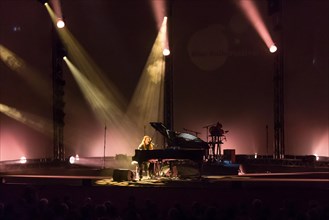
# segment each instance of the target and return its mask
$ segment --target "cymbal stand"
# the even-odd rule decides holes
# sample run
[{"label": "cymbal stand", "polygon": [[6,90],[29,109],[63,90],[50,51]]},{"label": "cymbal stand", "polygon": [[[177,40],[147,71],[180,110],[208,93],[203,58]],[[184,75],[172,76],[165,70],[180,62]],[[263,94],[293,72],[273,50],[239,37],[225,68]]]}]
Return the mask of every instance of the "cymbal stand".
[{"label": "cymbal stand", "polygon": [[[212,123],[214,124],[207,125],[202,128],[205,128],[206,130],[206,141],[209,145],[209,134],[208,136],[209,129],[210,127],[215,125],[217,123]],[[210,159],[211,155],[215,152],[210,152],[210,149],[212,149],[212,147],[211,145],[208,151],[207,149],[206,158],[206,159]]]},{"label": "cymbal stand", "polygon": [[222,139],[223,136],[213,135],[211,135],[211,142],[209,142],[211,146],[210,147],[212,151],[211,153],[212,159],[213,161],[217,161],[220,160],[222,155],[221,154],[221,144],[223,144]]}]

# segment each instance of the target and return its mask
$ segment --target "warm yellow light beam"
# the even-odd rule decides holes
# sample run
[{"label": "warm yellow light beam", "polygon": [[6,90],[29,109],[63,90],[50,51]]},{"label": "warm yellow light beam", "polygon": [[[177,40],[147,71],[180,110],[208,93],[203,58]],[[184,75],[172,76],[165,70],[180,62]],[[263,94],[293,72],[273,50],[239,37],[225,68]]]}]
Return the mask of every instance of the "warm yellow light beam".
[{"label": "warm yellow light beam", "polygon": [[51,17],[54,23],[57,27],[57,28],[61,29],[61,28],[65,27],[65,24],[62,13],[60,0],[51,0],[50,3],[53,9],[52,11],[51,8],[49,4],[47,3],[44,4],[48,11],[51,10]]},{"label": "warm yellow light beam", "polygon": [[156,1],[150,0],[150,3],[153,9],[153,12],[155,19],[157,26],[158,24],[157,28],[162,29],[164,30],[160,30],[165,38],[163,42],[164,43],[163,48],[164,48],[162,52],[164,56],[166,56],[170,55],[169,41],[168,30],[167,22],[168,18],[166,15],[168,14],[166,3],[166,1]]},{"label": "warm yellow light beam", "polygon": [[101,116],[101,119],[106,119],[112,122],[113,122],[117,121],[114,119],[121,118],[122,120],[122,110],[120,109],[115,105],[111,103],[102,91],[89,80],[82,73],[78,68],[74,66],[70,60],[66,57],[64,57],[64,60],[69,68],[85,97],[90,104],[96,114],[96,115]]},{"label": "warm yellow light beam", "polygon": [[[125,105],[125,101],[121,94],[119,93],[117,88],[105,77],[103,71],[96,65],[83,48],[69,31],[66,26],[61,29],[57,29],[58,33],[65,45],[70,57],[70,59],[81,73],[88,79],[92,79],[93,83],[93,87],[102,93],[102,96],[106,97],[108,102],[111,102],[113,106],[114,104],[116,109],[123,109]],[[54,23],[56,22],[56,18],[54,15],[54,13],[48,5],[47,9]],[[105,118],[100,121],[105,121]]]},{"label": "warm yellow light beam", "polygon": [[259,12],[256,7],[254,2],[253,1],[245,0],[238,0],[238,5],[241,9],[247,18],[258,33],[269,49],[274,45],[274,43],[270,35],[268,30],[263,21]]},{"label": "warm yellow light beam", "polygon": [[[66,63],[68,63],[69,68],[80,87],[85,97],[102,126],[106,124],[110,132],[111,145],[116,147],[115,150],[112,146],[112,151],[117,151],[117,153],[127,152],[128,154],[132,153],[140,141],[141,135],[136,139],[132,138],[130,132],[131,130],[135,131],[137,129],[134,123],[125,112],[126,112],[127,105],[125,100],[116,87],[112,82],[110,82],[103,72],[94,62],[75,38],[68,30],[66,25],[63,29],[56,29],[60,37],[68,52],[70,60],[66,59]],[[56,22],[56,17],[50,7],[48,5],[47,9],[53,21]]]},{"label": "warm yellow light beam", "polygon": [[[149,122],[156,121],[163,121],[164,95],[164,88],[165,60],[163,54],[164,45],[165,37],[166,20],[165,19],[161,28],[153,45],[153,46],[141,76],[128,109],[129,118],[132,118],[135,122],[137,126],[136,131],[146,132],[151,132],[149,131],[145,131],[145,126],[149,124]],[[140,136],[144,133],[135,133],[132,135]]]},{"label": "warm yellow light beam", "polygon": [[126,117],[123,113],[122,109],[117,106],[114,101],[113,103],[106,94],[106,92],[101,91],[99,87],[89,80],[68,58],[64,56],[64,60],[75,79],[83,94],[99,121],[103,125],[105,124],[111,132],[111,144],[116,147],[117,153],[127,152],[132,153],[132,147],[135,146],[131,141],[129,130],[135,128]]},{"label": "warm yellow light beam", "polygon": [[50,121],[35,115],[21,111],[18,110],[12,107],[0,103],[0,112],[6,115],[11,118],[16,120],[46,135],[49,137],[52,137],[52,124]]},{"label": "warm yellow light beam", "polygon": [[19,76],[23,78],[25,82],[29,84],[31,88],[35,90],[37,94],[41,96],[46,100],[50,100],[51,96],[51,84],[47,82],[39,76],[43,75],[41,74],[37,71],[29,66],[26,62],[13,52],[4,46],[0,44],[0,58],[4,63],[9,68],[13,71],[19,74]]},{"label": "warm yellow light beam", "polygon": [[0,59],[12,70],[18,72],[22,72],[22,70],[26,65],[24,61],[11,51],[2,45],[0,45]]},{"label": "warm yellow light beam", "polygon": [[[98,67],[88,55],[83,48],[65,26],[63,29],[56,29],[69,54],[69,61],[67,57],[65,61],[68,64],[69,68],[80,87],[85,97],[99,121],[102,125],[107,124],[111,135],[111,145],[116,148],[116,153],[120,153],[131,154],[138,145],[143,135],[144,125],[149,123],[151,120],[145,120],[152,118],[152,121],[159,115],[163,115],[163,113],[158,113],[159,107],[153,107],[149,108],[143,113],[138,112],[140,109],[137,102],[134,103],[139,107],[130,110],[129,114],[125,114],[127,106],[125,100],[114,85],[110,82],[102,71]],[[163,51],[163,35],[159,34],[155,46],[157,53],[150,56],[147,66],[149,74],[160,66],[164,67],[162,51]],[[164,77],[156,74],[148,75],[148,79],[153,83],[158,83]],[[152,96],[159,97],[161,92],[152,89],[152,86],[145,85]],[[161,102],[163,106],[162,99],[154,98],[153,101],[147,100],[148,106]],[[54,23],[56,21],[56,17],[49,6],[47,8]],[[148,117],[144,114],[155,114],[157,116]],[[138,96],[140,89],[138,91],[135,96]],[[136,122],[142,122],[137,125]],[[142,116],[143,119],[137,118]],[[126,137],[129,133],[129,138]],[[155,113],[151,111],[156,111]]]},{"label": "warm yellow light beam", "polygon": [[165,16],[163,20],[162,27],[161,25],[160,32],[161,33],[163,40],[162,38],[163,44],[163,55],[166,56],[170,55],[169,41],[168,30],[168,18]]},{"label": "warm yellow light beam", "polygon": [[57,18],[61,18],[62,19],[63,17],[61,8],[61,4],[60,0],[50,0],[50,2],[54,11],[54,12],[57,16]]},{"label": "warm yellow light beam", "polygon": [[[65,45],[72,61],[70,61],[71,72],[73,69],[72,67],[74,62],[74,75],[79,84],[81,83],[80,87],[84,92],[86,98],[99,119],[102,123],[106,122],[119,124],[122,117],[119,119],[115,118],[123,114],[123,110],[125,105],[124,99],[113,84],[106,79],[105,75],[98,67],[88,55],[83,48],[73,36],[66,27],[61,29],[57,29],[58,33]],[[56,17],[50,7],[48,5],[47,9],[53,21],[56,22]],[[91,84],[89,79],[92,79],[92,84]],[[64,60],[68,62],[68,59]]]}]

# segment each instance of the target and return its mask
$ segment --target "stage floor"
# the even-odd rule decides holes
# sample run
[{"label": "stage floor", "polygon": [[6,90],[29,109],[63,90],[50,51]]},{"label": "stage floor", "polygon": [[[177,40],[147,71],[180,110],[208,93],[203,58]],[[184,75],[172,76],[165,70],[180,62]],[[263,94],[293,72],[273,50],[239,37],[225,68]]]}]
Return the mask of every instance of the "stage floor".
[{"label": "stage floor", "polygon": [[[24,169],[24,167],[0,172],[0,203],[9,204],[19,204],[25,196],[33,192],[38,199],[46,198],[50,201],[60,201],[69,200],[78,207],[82,206],[86,200],[90,201],[94,204],[102,204],[107,201],[113,202],[122,214],[132,199],[136,202],[136,206],[140,208],[151,201],[157,206],[160,215],[164,220],[168,210],[178,203],[183,209],[188,210],[197,202],[205,206],[215,206],[219,210],[225,211],[237,206],[250,206],[255,199],[259,199],[274,212],[279,209],[288,201],[293,201],[296,207],[303,209],[309,202],[316,201],[324,205],[329,204],[329,172],[268,173],[230,175],[221,175],[209,173],[199,176],[184,175],[183,177],[164,177],[135,179],[115,181],[113,175],[116,169],[108,168],[104,169],[94,168],[80,168],[54,167],[46,169],[44,167]],[[194,172],[184,170],[185,174],[190,174]],[[123,173],[134,171],[125,169]]]}]

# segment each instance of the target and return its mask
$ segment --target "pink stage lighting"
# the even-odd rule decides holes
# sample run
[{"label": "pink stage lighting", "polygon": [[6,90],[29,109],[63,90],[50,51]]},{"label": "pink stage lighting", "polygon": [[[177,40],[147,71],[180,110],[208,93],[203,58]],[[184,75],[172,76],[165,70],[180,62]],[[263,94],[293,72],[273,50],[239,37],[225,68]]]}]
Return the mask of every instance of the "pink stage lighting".
[{"label": "pink stage lighting", "polygon": [[239,0],[237,4],[241,9],[247,18],[258,33],[269,49],[271,53],[275,52],[277,48],[276,48],[267,28],[264,23],[261,17],[259,12],[256,7],[254,2],[253,1]]}]

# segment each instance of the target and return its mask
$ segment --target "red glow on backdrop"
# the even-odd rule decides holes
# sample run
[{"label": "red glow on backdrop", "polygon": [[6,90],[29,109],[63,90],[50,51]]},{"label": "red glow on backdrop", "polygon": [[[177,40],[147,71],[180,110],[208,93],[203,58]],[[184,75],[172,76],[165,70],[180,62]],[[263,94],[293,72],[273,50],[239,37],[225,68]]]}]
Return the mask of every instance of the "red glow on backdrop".
[{"label": "red glow on backdrop", "polygon": [[1,135],[0,156],[0,160],[19,160],[22,155],[27,155],[30,153],[27,146],[23,145],[22,139],[16,128],[5,128],[7,129],[2,129]]},{"label": "red glow on backdrop", "polygon": [[314,142],[312,147],[313,153],[314,154],[321,156],[326,155],[324,156],[328,156],[329,155],[329,151],[328,140],[329,140],[328,129],[327,131],[323,133],[323,135],[317,140],[316,138],[312,139],[315,140],[312,142]]}]

